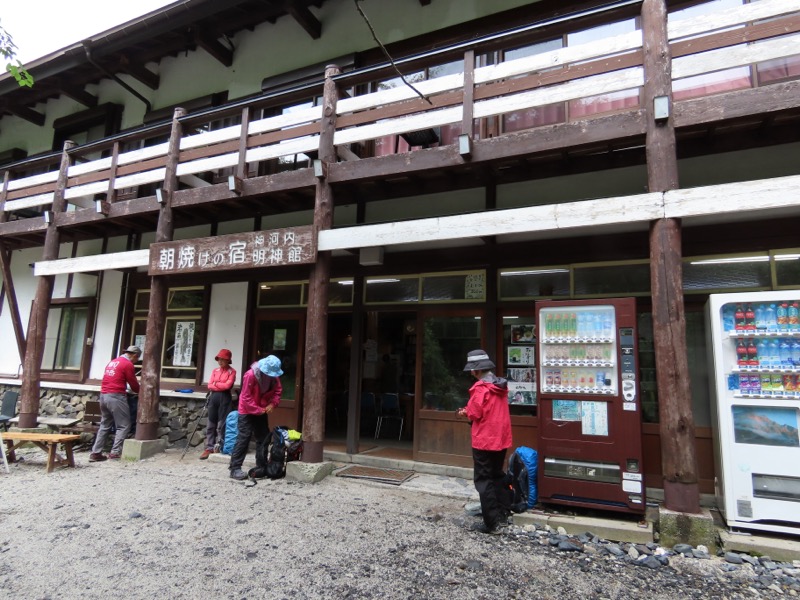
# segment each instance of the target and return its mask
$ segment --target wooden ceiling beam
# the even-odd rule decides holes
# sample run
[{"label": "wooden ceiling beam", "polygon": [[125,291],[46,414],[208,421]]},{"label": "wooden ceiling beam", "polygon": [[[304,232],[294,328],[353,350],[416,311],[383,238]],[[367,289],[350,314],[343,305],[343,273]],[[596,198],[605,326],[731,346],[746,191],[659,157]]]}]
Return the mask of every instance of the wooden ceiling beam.
[{"label": "wooden ceiling beam", "polygon": [[160,77],[145,67],[135,64],[125,55],[121,55],[119,64],[120,70],[136,79],[143,84],[153,90],[158,89],[160,82]]},{"label": "wooden ceiling beam", "polygon": [[322,24],[306,6],[293,1],[288,1],[285,6],[287,13],[310,35],[312,39],[319,39],[321,36]]},{"label": "wooden ceiling beam", "polygon": [[66,84],[63,80],[59,79],[55,83],[57,90],[62,94],[89,108],[95,108],[98,104],[98,97],[75,85]]},{"label": "wooden ceiling beam", "polygon": [[45,123],[45,115],[27,107],[5,101],[0,103],[0,111],[4,111],[30,122],[38,126],[43,126]]},{"label": "wooden ceiling beam", "polygon": [[234,55],[233,49],[227,47],[211,34],[206,31],[195,31],[194,37],[196,44],[204,50],[223,65],[227,67],[232,67]]}]

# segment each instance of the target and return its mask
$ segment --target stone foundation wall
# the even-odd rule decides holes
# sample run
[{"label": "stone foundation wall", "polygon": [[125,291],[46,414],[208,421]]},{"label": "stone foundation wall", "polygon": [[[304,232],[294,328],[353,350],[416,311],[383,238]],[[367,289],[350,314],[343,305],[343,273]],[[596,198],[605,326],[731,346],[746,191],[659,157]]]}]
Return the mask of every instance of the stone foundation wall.
[{"label": "stone foundation wall", "polygon": [[[159,420],[158,437],[166,442],[168,447],[185,447],[187,443],[194,448],[204,442],[207,419],[204,413],[205,399],[176,399],[171,397],[161,399],[159,406]],[[99,392],[91,392],[60,389],[42,388],[40,398],[40,415],[55,416],[83,420],[86,401],[99,401]],[[0,398],[6,390],[21,391],[14,386],[0,385]],[[18,399],[16,412],[18,415],[20,403]]]}]

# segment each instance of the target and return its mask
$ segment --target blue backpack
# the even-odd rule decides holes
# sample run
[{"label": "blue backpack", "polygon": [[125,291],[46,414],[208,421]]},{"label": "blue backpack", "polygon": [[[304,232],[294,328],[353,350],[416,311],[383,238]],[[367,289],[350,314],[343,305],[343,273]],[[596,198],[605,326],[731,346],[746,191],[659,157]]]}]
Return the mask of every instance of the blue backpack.
[{"label": "blue backpack", "polygon": [[511,503],[511,510],[516,513],[521,513],[534,506],[538,499],[537,481],[538,465],[538,454],[536,450],[526,447],[518,447],[509,458],[507,475],[513,496]]}]

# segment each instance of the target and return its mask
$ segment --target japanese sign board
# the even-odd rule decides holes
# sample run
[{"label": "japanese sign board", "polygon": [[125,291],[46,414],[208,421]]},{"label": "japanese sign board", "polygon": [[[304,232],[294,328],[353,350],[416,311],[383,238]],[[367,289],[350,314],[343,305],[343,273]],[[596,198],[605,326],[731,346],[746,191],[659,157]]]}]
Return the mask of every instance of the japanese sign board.
[{"label": "japanese sign board", "polygon": [[312,225],[299,227],[271,230],[151,244],[148,275],[162,275],[201,272],[207,272],[301,264],[310,264],[316,262],[316,246]]}]

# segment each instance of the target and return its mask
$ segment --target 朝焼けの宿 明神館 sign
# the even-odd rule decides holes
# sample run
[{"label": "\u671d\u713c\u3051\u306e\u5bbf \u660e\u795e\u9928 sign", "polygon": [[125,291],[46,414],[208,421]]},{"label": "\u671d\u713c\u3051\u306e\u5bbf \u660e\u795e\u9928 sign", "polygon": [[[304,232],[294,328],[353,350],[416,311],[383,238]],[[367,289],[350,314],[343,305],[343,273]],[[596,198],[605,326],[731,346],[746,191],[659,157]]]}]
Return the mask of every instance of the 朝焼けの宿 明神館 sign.
[{"label": "\u671d\u713c\u3051\u306e\u5bbf \u660e\u795e\u9928 sign", "polygon": [[241,233],[228,235],[150,244],[148,275],[158,275],[218,271],[314,263],[316,259],[316,246],[312,225],[300,227]]}]

